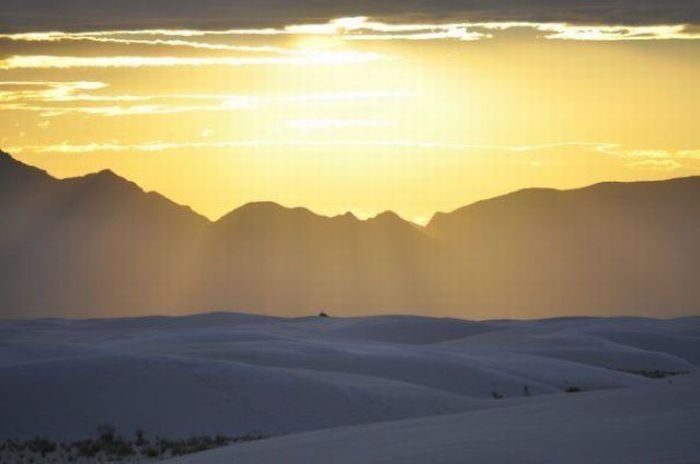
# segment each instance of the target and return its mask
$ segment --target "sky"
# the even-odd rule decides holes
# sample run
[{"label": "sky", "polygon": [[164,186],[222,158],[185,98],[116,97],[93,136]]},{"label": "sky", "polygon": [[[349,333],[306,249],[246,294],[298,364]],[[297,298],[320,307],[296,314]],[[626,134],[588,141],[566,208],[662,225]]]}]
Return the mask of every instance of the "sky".
[{"label": "sky", "polygon": [[107,168],[149,190],[155,190],[213,220],[250,201],[271,200],[287,206],[304,206],[327,216],[350,211],[363,218],[391,209],[407,219],[425,224],[435,211],[448,211],[481,199],[528,187],[572,188],[607,180],[634,181],[700,174],[700,7],[695,0],[648,1],[388,1],[328,2],[188,0],[62,0],[3,0],[0,10],[0,148],[59,177],[77,176]]}]

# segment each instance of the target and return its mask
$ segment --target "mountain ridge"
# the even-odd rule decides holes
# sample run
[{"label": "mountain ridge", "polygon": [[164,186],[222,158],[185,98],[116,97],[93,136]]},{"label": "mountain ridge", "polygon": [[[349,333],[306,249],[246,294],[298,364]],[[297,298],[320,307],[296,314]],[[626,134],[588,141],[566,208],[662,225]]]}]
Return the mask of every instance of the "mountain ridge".
[{"label": "mountain ridge", "polygon": [[700,259],[700,176],[632,183],[605,182],[574,190],[528,189],[466,205],[448,213],[439,213],[423,228],[390,211],[362,220],[350,213],[325,217],[303,207],[289,208],[273,202],[251,202],[214,221],[106,170],[80,177],[58,179],[0,153],[0,212],[5,224],[0,230],[0,317],[77,316],[112,316],[182,313],[224,309],[291,315],[325,312],[348,315],[395,313],[492,318],[600,315],[684,316],[700,313],[700,278],[694,270]]},{"label": "mountain ridge", "polygon": [[210,219],[198,212],[189,205],[178,203],[157,191],[147,191],[135,182],[120,175],[108,168],[78,176],[63,178],[57,178],[52,176],[45,170],[18,160],[9,153],[0,148],[0,161],[7,158],[15,163],[38,171],[56,180],[76,180],[94,176],[110,176],[131,184],[135,185],[145,193],[154,193],[178,205],[189,209],[194,213],[206,219],[212,223],[216,223],[233,213],[241,209],[258,206],[275,206],[285,210],[305,211],[322,218],[334,219],[343,217],[354,218],[361,222],[372,220],[387,213],[395,215],[404,221],[419,227],[427,229],[436,216],[449,215],[482,203],[530,192],[540,192],[561,193],[583,191],[609,185],[650,184],[669,181],[700,180],[700,175],[694,175],[668,178],[660,180],[619,181],[603,181],[578,187],[562,189],[547,187],[527,187],[503,194],[474,201],[450,210],[443,211],[439,210],[434,212],[426,224],[417,223],[404,218],[398,213],[392,210],[385,210],[363,219],[359,218],[351,211],[330,215],[318,213],[304,206],[288,206],[272,200],[255,200],[244,203],[232,209],[215,220]]}]

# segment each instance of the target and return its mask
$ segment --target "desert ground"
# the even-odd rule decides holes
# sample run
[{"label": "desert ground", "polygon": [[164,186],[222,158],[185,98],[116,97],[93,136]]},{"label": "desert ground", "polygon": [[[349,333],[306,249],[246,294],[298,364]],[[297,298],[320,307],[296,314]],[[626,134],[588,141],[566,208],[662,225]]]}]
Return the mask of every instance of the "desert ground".
[{"label": "desert ground", "polygon": [[[6,443],[41,438],[63,444],[89,439],[99,427],[110,426],[118,437],[133,437],[138,431],[150,440],[187,440],[196,437],[222,437],[217,448],[180,456],[170,451],[151,457],[195,464],[242,463],[670,463],[700,463],[700,371],[700,318],[667,319],[621,318],[577,318],[477,321],[406,316],[282,318],[234,313],[211,313],[188,316],[80,320],[52,319],[0,322],[0,437],[2,462],[43,462],[40,454],[9,452]],[[89,458],[59,458],[50,452],[45,462],[89,462]]]}]

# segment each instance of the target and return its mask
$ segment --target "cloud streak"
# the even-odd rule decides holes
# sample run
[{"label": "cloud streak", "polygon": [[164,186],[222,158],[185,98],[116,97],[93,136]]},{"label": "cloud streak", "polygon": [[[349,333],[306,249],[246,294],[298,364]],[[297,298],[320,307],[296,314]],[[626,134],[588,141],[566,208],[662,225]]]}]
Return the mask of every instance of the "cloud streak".
[{"label": "cloud streak", "polygon": [[169,150],[206,148],[215,149],[276,147],[299,147],[350,146],[366,147],[370,146],[379,147],[400,147],[409,148],[432,149],[463,150],[465,146],[460,144],[454,144],[424,141],[417,141],[397,140],[393,141],[373,140],[334,140],[329,141],[297,140],[276,141],[264,140],[246,140],[242,141],[181,142],[169,142],[155,141],[132,144],[108,143],[75,144],[67,143],[40,145],[27,145],[10,147],[8,151],[16,153],[32,152],[37,153],[73,153],[114,152],[157,152]]},{"label": "cloud streak", "polygon": [[293,57],[191,57],[169,56],[89,56],[21,55],[16,55],[0,60],[0,69],[8,70],[21,69],[59,69],[82,68],[119,68],[164,67],[245,66],[294,65],[298,66],[313,65],[344,65],[357,64],[389,59],[389,57],[378,53],[343,51],[316,52]]},{"label": "cloud streak", "polygon": [[[595,152],[618,159],[628,168],[637,170],[664,171],[670,172],[686,168],[697,168],[700,161],[700,149],[678,150],[644,150],[626,149],[615,143],[575,142],[558,142],[546,144],[522,145],[500,145],[449,143],[434,141],[406,140],[291,140],[236,140],[171,142],[153,141],[138,143],[118,143],[114,142],[81,144],[67,143],[36,145],[25,145],[9,147],[9,151],[17,153],[30,153],[84,154],[104,152],[158,152],[187,149],[225,149],[279,147],[350,147],[381,148],[388,147],[461,153],[474,152],[498,152],[534,155],[545,152],[554,153],[558,156],[566,156],[574,151]],[[530,167],[539,168],[545,164],[542,160],[525,160]],[[374,125],[377,121],[369,120],[357,123]],[[568,149],[573,151],[551,152],[555,149]],[[352,127],[356,121],[351,121],[345,127]]]},{"label": "cloud streak", "polygon": [[[310,51],[265,45],[261,46],[204,42],[199,39],[209,36],[230,37],[287,35],[292,36],[314,35],[331,36],[350,41],[423,40],[450,40],[473,41],[492,38],[497,33],[514,29],[531,30],[540,38],[554,40],[603,41],[659,40],[700,40],[700,32],[686,24],[628,25],[579,25],[562,22],[535,22],[513,21],[492,22],[400,23],[383,22],[363,16],[336,18],[324,23],[311,23],[293,24],[277,28],[210,30],[182,29],[159,29],[71,32],[36,32],[0,34],[0,39],[29,42],[48,42],[81,41],[127,45],[143,45],[192,48],[208,50],[231,51],[258,53],[271,53],[283,55],[305,55]],[[141,36],[152,37],[147,39],[133,37]]]},{"label": "cloud streak", "polygon": [[[407,99],[416,96],[411,92],[370,90],[329,93],[288,95],[253,95],[207,94],[99,95],[88,92],[95,91],[103,91],[109,87],[108,83],[91,81],[0,81],[0,110],[23,111],[36,112],[45,117],[54,117],[75,114],[82,114],[104,116],[153,115],[178,114],[189,112],[221,112],[251,109],[272,105],[292,105],[301,103],[330,104],[346,102]],[[111,103],[95,107],[95,103]]]},{"label": "cloud streak", "polygon": [[[53,152],[72,153],[99,151],[161,151],[182,148],[221,148],[271,146],[330,146],[337,145],[417,147],[469,151],[509,151],[515,153],[527,153],[566,148],[595,152],[636,162],[652,160],[683,159],[700,160],[700,148],[687,150],[648,150],[626,149],[616,143],[588,142],[557,142],[541,144],[496,145],[490,144],[450,143],[432,141],[390,140],[326,140],[320,141],[306,140],[269,141],[265,140],[230,140],[226,141],[186,142],[170,142],[154,141],[132,144],[106,143],[78,144],[67,143],[43,145],[29,145],[12,147],[13,151]],[[372,123],[385,121],[371,119],[358,121]],[[352,123],[357,120],[338,120]]]}]

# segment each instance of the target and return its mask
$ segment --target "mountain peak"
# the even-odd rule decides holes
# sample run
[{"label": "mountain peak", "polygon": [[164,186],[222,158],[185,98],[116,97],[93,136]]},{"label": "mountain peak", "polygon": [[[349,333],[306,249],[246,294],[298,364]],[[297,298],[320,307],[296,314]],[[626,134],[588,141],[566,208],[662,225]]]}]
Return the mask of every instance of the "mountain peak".
[{"label": "mountain peak", "polygon": [[349,221],[354,221],[352,222],[358,221],[357,215],[356,217],[351,211],[347,211],[347,212],[335,216],[334,219],[339,219]]},{"label": "mountain peak", "polygon": [[273,201],[253,201],[244,204],[234,210],[239,212],[248,211],[280,211],[290,209],[285,207],[280,204]]},{"label": "mountain peak", "polygon": [[110,183],[127,184],[131,185],[136,186],[136,184],[130,181],[125,178],[120,176],[113,171],[109,169],[104,169],[93,173],[89,173],[83,176],[72,178],[75,180],[79,180],[103,183]]},{"label": "mountain peak", "polygon": [[408,222],[400,217],[396,212],[389,210],[380,213],[369,219],[368,221],[385,224],[405,224]]},{"label": "mountain peak", "polygon": [[220,225],[245,224],[255,224],[266,227],[279,221],[294,221],[320,217],[306,208],[299,207],[293,208],[286,207],[278,203],[271,201],[256,201],[247,203],[237,208],[220,218],[216,223]]}]

